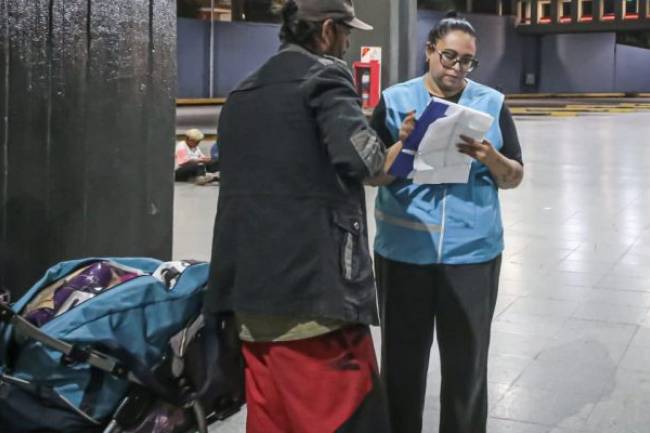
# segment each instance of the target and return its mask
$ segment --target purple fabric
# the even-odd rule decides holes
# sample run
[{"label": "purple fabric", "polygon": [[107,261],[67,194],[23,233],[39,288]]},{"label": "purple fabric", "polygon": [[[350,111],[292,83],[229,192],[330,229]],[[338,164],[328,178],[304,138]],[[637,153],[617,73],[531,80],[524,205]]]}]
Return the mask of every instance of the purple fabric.
[{"label": "purple fabric", "polygon": [[192,425],[191,419],[188,415],[187,411],[160,402],[155,405],[138,425],[130,429],[125,430],[124,433],[178,433],[187,431]]},{"label": "purple fabric", "polygon": [[117,284],[123,283],[138,276],[138,274],[121,270],[115,267],[108,262],[102,261],[90,265],[80,273],[72,278],[54,292],[53,299],[54,309],[48,308],[39,308],[27,313],[24,317],[33,324],[40,327],[51,320],[57,313],[57,312],[70,296],[77,291],[81,291],[89,293],[98,294],[111,287],[114,275],[118,275]]},{"label": "purple fabric", "polygon": [[34,310],[27,314],[24,318],[36,326],[40,327],[51,320],[54,316],[54,310],[47,308],[41,308]]},{"label": "purple fabric", "polygon": [[65,285],[55,290],[53,301],[54,301],[54,310],[58,309],[68,298],[73,292],[74,294],[75,289],[67,285]]},{"label": "purple fabric", "polygon": [[125,272],[119,276],[120,280],[120,284],[128,281],[138,276],[139,275],[135,273]]},{"label": "purple fabric", "polygon": [[66,285],[73,289],[94,292],[100,292],[108,286],[112,279],[113,275],[112,271],[113,267],[106,262],[99,262],[91,265],[78,275],[71,279]]}]

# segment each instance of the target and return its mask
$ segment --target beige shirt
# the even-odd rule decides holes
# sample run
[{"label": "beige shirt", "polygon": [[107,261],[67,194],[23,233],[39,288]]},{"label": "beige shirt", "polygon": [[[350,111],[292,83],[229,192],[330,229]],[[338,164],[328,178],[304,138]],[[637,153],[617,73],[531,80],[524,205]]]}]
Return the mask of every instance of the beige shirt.
[{"label": "beige shirt", "polygon": [[274,316],[242,313],[235,313],[240,339],[247,342],[277,342],[299,340],[315,337],[329,333],[348,325],[341,321],[321,318],[315,319],[281,316]]}]

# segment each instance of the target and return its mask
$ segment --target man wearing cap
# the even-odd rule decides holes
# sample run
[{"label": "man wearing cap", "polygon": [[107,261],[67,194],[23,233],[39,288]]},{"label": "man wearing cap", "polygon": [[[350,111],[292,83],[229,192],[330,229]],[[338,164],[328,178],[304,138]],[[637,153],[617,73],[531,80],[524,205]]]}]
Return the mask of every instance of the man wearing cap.
[{"label": "man wearing cap", "polygon": [[204,135],[199,129],[192,129],[185,131],[185,140],[177,143],[175,153],[175,181],[185,181],[194,179],[197,184],[202,185],[218,179],[216,172],[218,169],[218,161],[214,160],[204,155],[199,146],[200,141],[204,139]]},{"label": "man wearing cap", "polygon": [[221,186],[214,232],[210,280],[204,306],[207,314],[235,312],[246,365],[247,433],[381,433],[389,431],[387,410],[377,376],[377,366],[369,325],[378,323],[375,285],[368,245],[363,182],[385,174],[384,164],[392,159],[364,117],[349,69],[342,60],[352,28],[368,30],[373,28],[356,17],[350,0],[289,0],[282,6],[281,50],[238,86],[229,96],[219,119]]}]

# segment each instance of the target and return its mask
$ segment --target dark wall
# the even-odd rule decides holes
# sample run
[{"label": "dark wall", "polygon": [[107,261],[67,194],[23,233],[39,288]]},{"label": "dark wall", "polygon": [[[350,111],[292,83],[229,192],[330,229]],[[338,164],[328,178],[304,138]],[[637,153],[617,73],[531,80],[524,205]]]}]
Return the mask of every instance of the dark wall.
[{"label": "dark wall", "polygon": [[[214,97],[225,97],[237,84],[278,50],[280,43],[278,37],[279,25],[242,22],[215,22],[214,31]],[[178,98],[200,98],[209,96],[209,77],[210,65],[209,61],[210,33],[210,22],[181,18],[178,25],[178,63],[179,67],[178,84]]]},{"label": "dark wall", "polygon": [[210,59],[209,52],[209,37],[210,27],[209,22],[188,18],[179,18],[177,22],[177,42],[178,86],[177,93],[179,97],[186,98],[201,98],[209,96],[209,63]]},{"label": "dark wall", "polygon": [[526,35],[521,36],[522,48],[522,65],[521,88],[522,92],[538,92],[541,73],[541,38],[537,36],[531,36]]},{"label": "dark wall", "polygon": [[524,52],[523,45],[523,40],[516,31],[514,17],[501,17],[494,15],[473,15],[471,21],[479,36],[478,45],[478,58],[480,62],[479,67],[472,73],[470,78],[489,85],[505,93],[520,92],[521,82],[523,63],[522,61]]},{"label": "dark wall", "polygon": [[[533,91],[542,92],[650,92],[650,50],[618,45],[614,33],[557,34],[542,36],[521,35],[515,30],[513,18],[475,14],[467,14],[468,19],[475,27],[479,36],[478,51],[479,67],[469,77],[508,93]],[[424,73],[424,48],[429,30],[443,17],[445,13],[420,10],[418,14],[418,41],[411,54],[417,59],[418,73]],[[532,79],[527,85],[526,76]]]},{"label": "dark wall", "polygon": [[[360,45],[383,46],[382,78],[385,86],[400,81],[400,77],[407,79],[408,71],[414,68],[414,59],[408,51],[400,48],[402,46],[414,46],[411,33],[415,34],[416,25],[408,26],[415,18],[416,0],[403,0],[398,3],[390,0],[358,0],[355,4],[358,15],[364,20],[375,26],[375,31],[369,32],[353,31],[350,50],[345,58],[349,63],[359,60]],[[277,51],[280,44],[278,39],[279,25],[244,22],[216,22],[215,27],[215,96],[226,96],[235,85]],[[179,97],[208,97],[207,76],[201,81],[196,70],[192,74],[182,63],[183,59],[203,59],[203,53],[209,45],[209,24],[198,20],[180,19],[178,28],[179,64],[179,74],[178,81]],[[208,62],[205,70],[210,71]],[[413,17],[409,16],[413,10]]]},{"label": "dark wall", "polygon": [[225,96],[241,81],[261,65],[278,50],[280,43],[278,37],[279,25],[241,22],[220,22],[215,24],[215,88],[216,96]]},{"label": "dark wall", "polygon": [[570,34],[548,35],[541,38],[541,92],[650,92],[650,50],[618,44],[614,33],[586,33],[584,34]]},{"label": "dark wall", "polygon": [[[498,89],[504,92],[520,92],[523,70],[524,40],[515,30],[514,17],[502,17],[491,15],[474,14],[468,15],[468,19],[475,28],[478,35],[478,50],[477,57],[481,65],[471,73],[470,78]],[[425,49],[428,33],[444,16],[443,12],[420,10],[418,14],[418,38],[412,54],[417,59],[418,73],[422,74],[425,70]]]},{"label": "dark wall", "polygon": [[17,294],[21,293],[50,265],[61,260],[92,255],[140,255],[166,258],[171,255],[172,222],[174,121],[176,3],[171,0],[145,1],[119,0],[5,0],[0,3],[0,119],[0,166],[0,284]]},{"label": "dark wall", "polygon": [[620,92],[650,92],[650,49],[621,45],[619,43],[616,47],[616,86],[615,91]]},{"label": "dark wall", "polygon": [[[650,50],[638,49],[616,44],[613,33],[560,34],[541,36],[520,35],[516,30],[513,17],[476,14],[467,14],[468,18],[479,34],[478,55],[481,66],[471,74],[471,78],[507,93],[532,92],[585,92],[650,91],[648,68]],[[218,22],[215,26],[215,96],[226,96],[236,84],[276,51],[279,45],[277,34],[279,29],[278,25],[241,22],[233,23]],[[384,49],[383,81],[390,84],[400,75],[396,63],[415,64],[415,76],[424,73],[424,50],[428,32],[444,16],[443,12],[418,10],[416,32],[408,57],[402,56],[397,39],[386,36],[395,25],[396,17],[380,20],[379,15],[368,14],[368,21],[377,25],[380,34],[373,33],[353,35],[353,45],[347,60],[357,60],[359,42],[382,45]],[[179,97],[208,97],[208,70],[209,24],[201,21],[180,19],[179,24]],[[391,2],[382,10],[384,15],[389,12],[396,15],[399,11]],[[373,2],[363,0],[360,4],[372,6]],[[391,56],[391,50],[401,54]],[[533,79],[527,84],[526,77]]]},{"label": "dark wall", "polygon": [[416,45],[412,47],[411,54],[416,60],[416,75],[423,75],[427,69],[425,49],[429,31],[446,15],[442,12],[437,12],[425,10],[419,10],[417,16],[417,34]]},{"label": "dark wall", "polygon": [[557,34],[543,36],[541,44],[541,71],[540,92],[612,92],[615,86],[615,33],[585,33],[583,34]]}]

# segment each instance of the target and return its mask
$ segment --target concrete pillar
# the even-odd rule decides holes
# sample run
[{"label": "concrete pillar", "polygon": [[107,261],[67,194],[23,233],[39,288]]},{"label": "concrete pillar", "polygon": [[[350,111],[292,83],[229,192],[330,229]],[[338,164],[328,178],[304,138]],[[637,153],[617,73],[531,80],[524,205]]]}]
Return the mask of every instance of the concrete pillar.
[{"label": "concrete pillar", "polygon": [[171,256],[173,201],[174,100],[176,84],[176,2],[172,0],[0,0],[0,162],[0,285],[10,290],[16,299],[51,265],[62,260],[86,256],[137,255],[167,258]]},{"label": "concrete pillar", "polygon": [[354,5],[358,16],[363,20],[374,26],[374,30],[370,32],[357,31],[353,32],[352,43],[345,60],[350,62],[358,60],[361,46],[381,46],[383,55],[382,64],[382,88],[413,77],[416,70],[416,59],[414,53],[417,36],[417,0],[355,0]]}]

